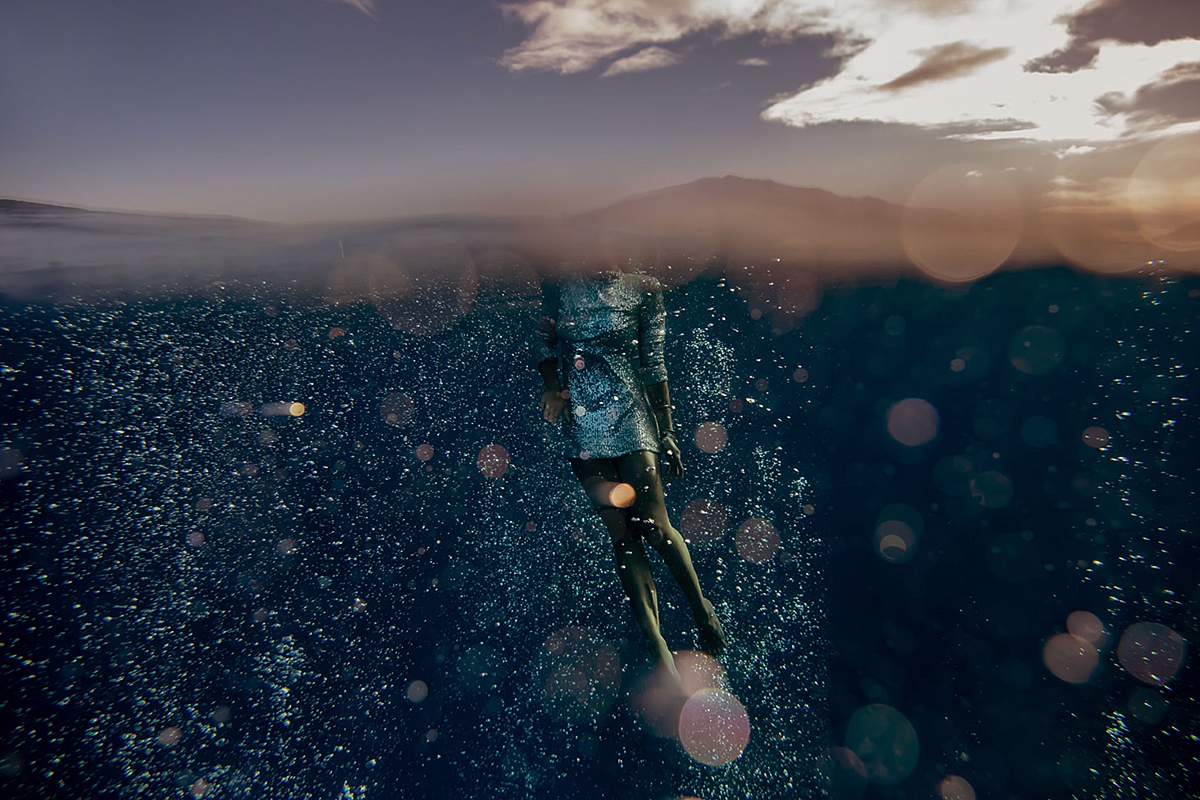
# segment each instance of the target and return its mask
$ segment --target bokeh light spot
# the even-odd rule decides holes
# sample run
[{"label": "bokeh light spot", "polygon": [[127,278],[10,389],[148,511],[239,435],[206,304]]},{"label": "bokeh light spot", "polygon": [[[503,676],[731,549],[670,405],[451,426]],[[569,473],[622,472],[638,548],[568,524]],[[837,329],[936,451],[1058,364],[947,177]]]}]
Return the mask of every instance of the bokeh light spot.
[{"label": "bokeh light spot", "polygon": [[1135,678],[1145,683],[1157,686],[1165,685],[1179,672],[1185,660],[1186,642],[1176,631],[1162,624],[1149,622],[1138,622],[1129,626],[1122,636],[1117,648],[1118,659],[1122,667]]},{"label": "bokeh light spot", "polygon": [[738,552],[744,560],[756,564],[762,564],[772,559],[776,553],[781,543],[779,533],[771,522],[761,518],[751,517],[743,522],[739,527],[735,535],[735,545]]},{"label": "bokeh light spot", "polygon": [[919,743],[916,731],[909,720],[895,708],[881,704],[872,704],[860,708],[852,715],[847,727],[845,741],[846,747],[855,753],[865,767],[867,779],[871,782],[889,786],[899,784],[910,776],[916,767],[919,755]]},{"label": "bokeh light spot", "polygon": [[1200,131],[1166,139],[1147,152],[1134,171],[1127,191],[1132,211],[1142,236],[1153,244],[1171,251],[1184,252],[1200,249]]},{"label": "bokeh light spot", "polygon": [[798,383],[805,383],[809,378],[809,371],[801,366],[793,372],[792,379]]},{"label": "bokeh light spot", "polygon": [[711,766],[722,766],[730,763],[740,757],[749,739],[750,731],[749,717],[741,703],[735,696],[721,689],[712,688],[701,690],[692,695],[684,705],[679,718],[679,740],[686,752],[697,762]]},{"label": "bokeh light spot", "polygon": [[4,479],[13,477],[19,474],[23,468],[24,460],[24,455],[19,449],[6,447],[0,449],[0,479]]},{"label": "bokeh light spot", "polygon": [[426,462],[430,461],[434,455],[434,449],[429,443],[423,443],[417,447],[415,453],[419,461]]},{"label": "bokeh light spot", "polygon": [[1082,684],[1089,680],[1100,662],[1096,648],[1088,641],[1070,633],[1060,633],[1049,638],[1043,646],[1042,660],[1046,667],[1054,676],[1067,683]]},{"label": "bokeh light spot", "polygon": [[727,443],[727,431],[721,423],[715,422],[704,422],[697,426],[694,435],[695,444],[703,453],[714,454],[723,450]]},{"label": "bokeh light spot", "polygon": [[1109,443],[1110,439],[1110,435],[1106,429],[1098,426],[1090,426],[1083,431],[1081,437],[1084,444],[1095,449],[1100,449],[1106,447]]},{"label": "bokeh light spot", "polygon": [[1098,649],[1103,649],[1108,642],[1109,634],[1102,622],[1094,613],[1078,609],[1067,617],[1066,624],[1068,632],[1090,643]]},{"label": "bokeh light spot", "polygon": [[390,393],[381,400],[379,411],[382,418],[387,424],[397,427],[405,426],[411,423],[415,404],[413,399],[409,396],[401,393]]},{"label": "bokeh light spot", "polygon": [[950,282],[970,281],[990,273],[1007,260],[1019,240],[1022,226],[1021,203],[1010,181],[1001,173],[965,164],[951,164],[936,170],[920,182],[909,197],[903,216],[901,234],[904,250],[913,263],[931,277]]},{"label": "bokeh light spot", "polygon": [[874,531],[874,544],[876,552],[885,560],[891,563],[901,563],[909,560],[915,555],[920,538],[924,531],[924,520],[917,510],[907,504],[897,503],[888,505],[880,512]]},{"label": "bokeh light spot", "polygon": [[1011,480],[1005,475],[997,471],[984,471],[970,480],[970,494],[982,507],[992,509],[1000,508],[1008,504],[1011,500],[1014,492]]},{"label": "bokeh light spot", "polygon": [[504,476],[508,470],[510,463],[510,457],[508,451],[501,445],[495,443],[484,446],[480,451],[477,458],[477,466],[484,475],[490,478],[499,478]]},{"label": "bokeh light spot", "polygon": [[423,680],[414,680],[408,686],[406,690],[406,696],[409,701],[415,704],[420,704],[428,697],[429,691],[428,685]]},{"label": "bokeh light spot", "polygon": [[157,737],[159,744],[165,747],[172,747],[180,741],[182,736],[182,732],[180,728],[175,726],[170,726],[162,729],[159,733]]},{"label": "bokeh light spot", "polygon": [[971,784],[963,777],[952,774],[946,776],[938,785],[938,794],[942,800],[976,800],[976,794]]},{"label": "bokeh light spot", "polygon": [[1010,362],[1020,372],[1031,375],[1041,375],[1052,371],[1065,357],[1066,345],[1060,334],[1048,327],[1035,325],[1027,327],[1016,333],[1010,341],[1008,353]]},{"label": "bokeh light spot", "polygon": [[937,411],[928,401],[918,398],[908,398],[891,405],[886,414],[888,432],[896,441],[906,446],[915,447],[923,445],[931,441],[937,436],[939,428],[939,416]]}]

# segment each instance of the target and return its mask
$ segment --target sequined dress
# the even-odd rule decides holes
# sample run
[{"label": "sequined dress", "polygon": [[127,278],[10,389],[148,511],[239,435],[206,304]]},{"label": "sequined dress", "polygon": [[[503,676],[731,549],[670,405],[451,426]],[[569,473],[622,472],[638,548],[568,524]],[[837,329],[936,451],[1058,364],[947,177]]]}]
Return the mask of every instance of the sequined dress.
[{"label": "sequined dress", "polygon": [[660,283],[653,277],[637,274],[608,273],[568,279],[558,286],[557,310],[550,291],[534,342],[536,361],[556,360],[561,384],[568,392],[563,428],[571,458],[612,458],[640,450],[661,452],[656,423],[644,388],[667,379],[664,361],[665,316]]}]

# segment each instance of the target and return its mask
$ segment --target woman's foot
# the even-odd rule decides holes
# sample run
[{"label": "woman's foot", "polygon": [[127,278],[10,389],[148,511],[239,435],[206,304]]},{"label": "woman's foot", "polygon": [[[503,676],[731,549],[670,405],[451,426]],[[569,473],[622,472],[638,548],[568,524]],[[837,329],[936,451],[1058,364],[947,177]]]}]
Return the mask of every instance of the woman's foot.
[{"label": "woman's foot", "polygon": [[696,619],[699,636],[700,647],[706,653],[716,658],[725,652],[726,644],[726,638],[719,620],[710,602],[706,598],[703,602],[707,616]]}]

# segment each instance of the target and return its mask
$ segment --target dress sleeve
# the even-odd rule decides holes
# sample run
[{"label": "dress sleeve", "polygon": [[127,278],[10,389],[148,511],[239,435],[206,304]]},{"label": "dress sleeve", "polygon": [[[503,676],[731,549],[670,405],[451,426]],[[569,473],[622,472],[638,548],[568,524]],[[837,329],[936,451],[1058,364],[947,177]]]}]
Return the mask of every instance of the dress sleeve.
[{"label": "dress sleeve", "polygon": [[537,326],[530,342],[535,365],[547,360],[557,360],[557,341],[558,287],[547,283],[543,283],[542,290],[542,301],[538,316]]},{"label": "dress sleeve", "polygon": [[650,277],[645,280],[643,298],[639,310],[639,346],[640,362],[643,384],[648,386],[667,380],[667,374],[664,357],[665,341],[665,311],[663,302],[661,285],[657,279]]}]

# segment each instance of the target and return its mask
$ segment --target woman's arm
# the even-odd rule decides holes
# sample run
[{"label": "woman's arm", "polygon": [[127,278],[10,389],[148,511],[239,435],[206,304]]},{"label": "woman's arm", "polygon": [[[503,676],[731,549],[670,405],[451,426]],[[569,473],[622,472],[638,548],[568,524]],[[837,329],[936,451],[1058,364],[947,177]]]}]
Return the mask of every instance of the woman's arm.
[{"label": "woman's arm", "polygon": [[680,476],[684,471],[681,454],[672,420],[670,399],[665,364],[665,311],[660,284],[655,278],[647,278],[647,295],[639,310],[639,348],[641,373],[647,396],[657,424],[662,452],[664,478],[668,479]]},{"label": "woman's arm", "polygon": [[543,380],[545,389],[539,404],[539,409],[546,421],[551,423],[555,422],[564,407],[561,385],[558,374],[556,317],[558,313],[557,293],[543,284],[543,307],[533,345],[538,371]]}]

